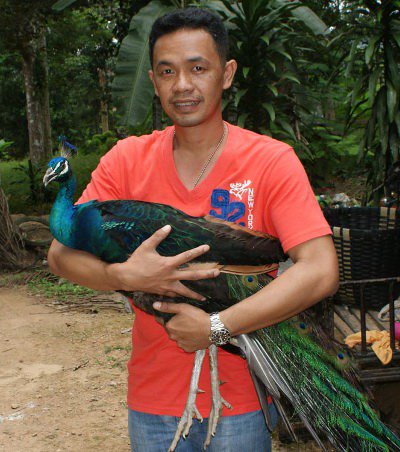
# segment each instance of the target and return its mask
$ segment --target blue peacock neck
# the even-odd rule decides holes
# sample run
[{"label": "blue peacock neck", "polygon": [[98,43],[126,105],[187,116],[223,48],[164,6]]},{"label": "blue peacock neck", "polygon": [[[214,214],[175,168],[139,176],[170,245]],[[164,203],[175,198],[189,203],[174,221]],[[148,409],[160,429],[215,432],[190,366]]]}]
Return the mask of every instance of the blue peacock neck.
[{"label": "blue peacock neck", "polygon": [[72,174],[65,182],[60,182],[60,188],[52,208],[50,218],[50,229],[52,234],[58,241],[66,246],[72,246],[71,239],[71,230],[72,220],[75,209],[73,202],[73,198],[76,188],[76,177]]}]

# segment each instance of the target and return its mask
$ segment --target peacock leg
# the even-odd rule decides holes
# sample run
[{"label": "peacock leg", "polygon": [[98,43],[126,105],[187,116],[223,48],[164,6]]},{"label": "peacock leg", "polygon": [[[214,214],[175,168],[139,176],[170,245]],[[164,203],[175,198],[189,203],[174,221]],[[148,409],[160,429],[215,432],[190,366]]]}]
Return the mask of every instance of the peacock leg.
[{"label": "peacock leg", "polygon": [[212,406],[208,421],[207,434],[206,439],[204,443],[204,448],[205,450],[211,441],[211,437],[215,435],[216,430],[219,419],[222,413],[223,405],[230,409],[233,407],[221,396],[220,389],[221,381],[220,383],[218,372],[218,348],[216,345],[212,344],[209,348],[210,369],[211,377]]},{"label": "peacock leg", "polygon": [[168,452],[174,451],[181,436],[184,438],[188,435],[194,416],[196,416],[198,420],[202,421],[203,419],[195,404],[196,398],[199,391],[198,386],[200,374],[206,350],[198,350],[195,354],[195,359],[190,384],[189,392],[184,411],[180,420],[173,440],[168,450]]}]

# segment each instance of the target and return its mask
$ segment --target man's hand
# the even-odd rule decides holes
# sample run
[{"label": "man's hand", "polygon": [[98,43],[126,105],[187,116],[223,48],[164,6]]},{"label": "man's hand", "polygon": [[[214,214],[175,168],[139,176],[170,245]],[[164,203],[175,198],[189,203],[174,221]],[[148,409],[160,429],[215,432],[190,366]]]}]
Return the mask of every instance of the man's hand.
[{"label": "man's hand", "polygon": [[209,245],[203,245],[193,249],[171,257],[165,257],[160,255],[156,250],[159,244],[167,237],[171,230],[171,226],[167,225],[157,231],[148,239],[140,245],[126,262],[118,264],[111,264],[108,270],[111,275],[119,281],[120,289],[128,291],[139,291],[157,294],[170,297],[182,296],[198,300],[204,300],[203,296],[189,289],[180,282],[182,280],[195,280],[213,278],[219,275],[219,270],[215,269],[209,270],[180,270],[179,267],[205,253],[209,250]]},{"label": "man's hand", "polygon": [[210,347],[211,343],[209,339],[210,333],[210,321],[209,314],[200,309],[185,303],[178,303],[156,302],[152,304],[155,309],[162,312],[175,314],[173,318],[168,321],[164,326],[170,339],[174,340],[180,348],[187,352],[192,352]]}]

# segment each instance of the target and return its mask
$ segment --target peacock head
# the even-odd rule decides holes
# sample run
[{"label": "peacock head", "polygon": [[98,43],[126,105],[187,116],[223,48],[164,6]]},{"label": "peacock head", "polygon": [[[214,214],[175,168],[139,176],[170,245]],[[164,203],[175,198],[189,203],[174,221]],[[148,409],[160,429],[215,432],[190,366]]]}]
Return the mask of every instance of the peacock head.
[{"label": "peacock head", "polygon": [[72,174],[72,170],[68,161],[67,158],[59,156],[59,157],[54,158],[49,162],[48,167],[43,179],[43,183],[46,187],[50,182],[56,181],[61,182],[65,182],[70,178]]}]

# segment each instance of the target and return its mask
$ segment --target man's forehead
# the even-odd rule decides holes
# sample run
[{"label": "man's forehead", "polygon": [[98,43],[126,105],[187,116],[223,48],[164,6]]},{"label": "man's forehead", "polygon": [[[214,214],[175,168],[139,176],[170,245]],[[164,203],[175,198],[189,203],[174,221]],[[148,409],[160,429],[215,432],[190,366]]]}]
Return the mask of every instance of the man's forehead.
[{"label": "man's forehead", "polygon": [[[196,56],[195,56],[184,58],[184,62],[191,63],[209,63],[209,60],[200,55]],[[157,67],[165,65],[173,65],[174,61],[173,60],[165,59],[160,59],[160,60],[156,62],[157,66]]]},{"label": "man's forehead", "polygon": [[157,66],[162,61],[169,61],[174,58],[187,61],[199,61],[199,59],[208,60],[206,59],[218,55],[216,45],[211,35],[206,31],[202,29],[192,29],[184,28],[161,36],[156,42],[154,46],[154,52],[153,56],[154,62]]}]

